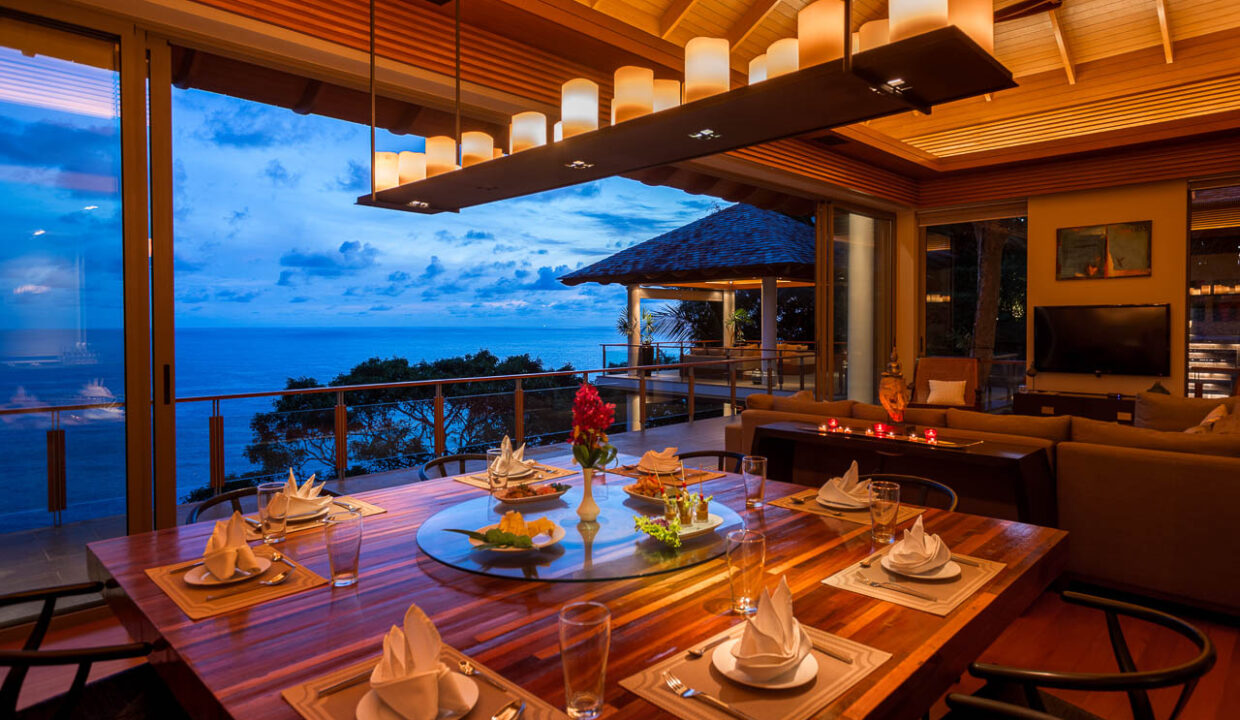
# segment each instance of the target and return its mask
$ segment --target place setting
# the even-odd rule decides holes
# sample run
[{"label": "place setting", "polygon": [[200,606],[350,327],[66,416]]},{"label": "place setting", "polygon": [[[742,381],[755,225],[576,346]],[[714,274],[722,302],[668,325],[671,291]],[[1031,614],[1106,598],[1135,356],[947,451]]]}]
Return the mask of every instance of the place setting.
[{"label": "place setting", "polygon": [[[575,475],[576,471],[544,464],[532,459],[524,459],[525,443],[514,449],[510,437],[505,434],[499,448],[487,449],[487,468],[485,472],[456,476],[452,480],[484,490],[495,491],[498,484],[507,489],[495,493],[497,499],[510,504],[517,504],[522,500],[531,500],[555,499],[542,496],[553,495],[557,498],[567,492],[569,486],[561,483],[551,483],[556,486],[550,493],[543,489],[551,486],[534,484],[557,480]],[[525,488],[533,491],[534,495],[526,494]]]},{"label": "place setting", "polygon": [[677,454],[678,447],[667,447],[661,451],[647,450],[636,463],[618,465],[608,471],[622,476],[674,486],[684,483],[692,484],[726,477],[726,473],[685,466]]},{"label": "place setting", "polygon": [[[769,504],[785,508],[829,517],[859,524],[870,524],[872,520],[871,514],[872,484],[870,480],[861,481],[857,462],[853,461],[843,476],[829,478],[820,488],[801,491],[773,500]],[[902,504],[898,507],[895,524],[900,524],[924,512],[924,508]]]},{"label": "place setting", "polygon": [[556,720],[568,717],[554,707],[443,642],[433,621],[416,605],[410,605],[400,626],[393,625],[382,639],[382,654],[342,668],[282,691],[282,698],[306,720]]},{"label": "place setting", "polygon": [[267,543],[280,542],[287,535],[323,527],[332,513],[341,510],[358,512],[363,516],[371,516],[387,512],[383,508],[350,496],[335,496],[323,494],[325,483],[315,484],[316,475],[312,474],[305,482],[299,484],[291,467],[286,482],[261,483],[257,488],[258,512],[243,516],[247,540],[262,540]]}]

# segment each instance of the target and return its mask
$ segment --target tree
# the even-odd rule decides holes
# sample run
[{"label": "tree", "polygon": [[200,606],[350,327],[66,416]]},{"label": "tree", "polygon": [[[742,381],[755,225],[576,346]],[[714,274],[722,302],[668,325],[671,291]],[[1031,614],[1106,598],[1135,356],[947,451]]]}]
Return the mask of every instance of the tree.
[{"label": "tree", "polygon": [[973,223],[977,244],[978,261],[977,280],[977,300],[973,325],[972,344],[972,356],[980,360],[979,381],[986,384],[994,357],[996,333],[1000,308],[1000,289],[1002,282],[1002,263],[1004,246],[1007,238],[994,221]]}]

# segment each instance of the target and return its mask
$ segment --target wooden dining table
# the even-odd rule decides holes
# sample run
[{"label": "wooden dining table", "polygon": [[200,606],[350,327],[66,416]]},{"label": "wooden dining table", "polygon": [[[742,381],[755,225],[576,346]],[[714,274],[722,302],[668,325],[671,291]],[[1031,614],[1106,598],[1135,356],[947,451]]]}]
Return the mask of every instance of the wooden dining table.
[{"label": "wooden dining table", "polygon": [[[220,616],[192,622],[145,574],[145,569],[199,557],[214,524],[206,522],[90,543],[87,563],[94,578],[115,583],[105,597],[134,639],[161,643],[151,661],[192,717],[279,720],[300,717],[281,697],[281,691],[380,654],[383,634],[416,602],[433,620],[446,643],[562,709],[565,691],[558,656],[557,612],[567,603],[589,599],[607,604],[613,618],[611,653],[606,673],[605,716],[619,718],[671,717],[668,713],[620,687],[621,679],[695,645],[739,620],[727,612],[730,596],[723,557],[663,574],[621,580],[558,582],[491,577],[446,566],[421,552],[415,539],[420,523],[444,508],[477,497],[484,492],[446,478],[356,494],[387,512],[365,519],[359,583],[350,588],[321,587]],[[892,658],[815,715],[819,718],[916,718],[955,682],[977,656],[1050,585],[1065,565],[1067,533],[1060,530],[972,515],[929,509],[923,514],[926,531],[938,533],[954,552],[1007,564],[996,577],[944,617],[824,585],[820,581],[873,552],[869,527],[834,518],[771,506],[746,510],[741,477],[730,474],[707,483],[706,489],[767,537],[766,581],[770,587],[786,576],[801,623],[892,653]],[[281,551],[323,576],[330,574],[322,530],[289,535]],[[804,490],[803,486],[769,481],[765,497],[773,499]],[[568,455],[543,461],[570,468]],[[632,482],[613,475],[611,486]],[[565,481],[580,485],[580,475]]]}]

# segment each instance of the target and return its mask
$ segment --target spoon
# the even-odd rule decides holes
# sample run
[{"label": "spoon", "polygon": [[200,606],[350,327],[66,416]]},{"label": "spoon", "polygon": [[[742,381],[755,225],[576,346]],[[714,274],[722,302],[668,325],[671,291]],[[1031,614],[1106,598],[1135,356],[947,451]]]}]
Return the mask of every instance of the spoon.
[{"label": "spoon", "polygon": [[[507,692],[506,688],[488,676],[479,671],[469,659],[463,659],[458,663],[458,667],[462,674],[472,677],[480,677],[496,688]],[[496,712],[496,718],[500,714]]]},{"label": "spoon", "polygon": [[490,720],[515,720],[520,717],[524,710],[525,706],[524,702],[514,699],[502,707],[492,716]]},{"label": "spoon", "polygon": [[[285,583],[295,568],[291,568],[275,575],[269,579],[257,581],[256,585],[265,586],[276,586]],[[205,599],[209,601],[224,598],[252,590],[255,584],[246,584],[236,589],[226,592],[209,595]]]}]

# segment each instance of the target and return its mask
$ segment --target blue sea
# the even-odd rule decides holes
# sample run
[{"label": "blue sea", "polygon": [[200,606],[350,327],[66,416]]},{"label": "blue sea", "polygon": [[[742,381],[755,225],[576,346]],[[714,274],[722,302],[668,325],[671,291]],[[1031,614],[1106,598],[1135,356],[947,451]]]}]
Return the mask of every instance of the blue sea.
[{"label": "blue sea", "polygon": [[[370,357],[404,357],[413,362],[459,356],[485,349],[502,358],[525,353],[542,360],[548,370],[569,364],[577,369],[602,367],[601,344],[620,341],[610,328],[189,328],[176,331],[177,398],[283,389],[289,377],[313,377],[322,385]],[[89,331],[5,330],[0,331],[0,408],[123,401],[123,340],[120,330]],[[123,412],[118,408],[65,413],[57,422],[65,432],[68,507],[63,521],[124,513],[125,462]],[[49,413],[0,417],[0,465],[3,469],[7,503],[0,510],[0,532],[48,526],[53,518],[47,511],[46,431],[52,426]],[[208,420],[211,402],[177,404],[177,498],[208,483]],[[251,437],[249,422],[255,413],[271,408],[271,399],[223,401],[226,473],[233,474],[252,469],[243,452]],[[609,350],[609,363],[621,359],[620,348]]]}]

